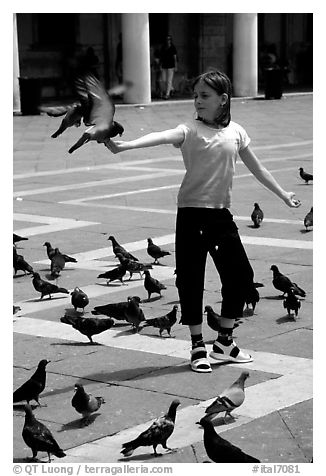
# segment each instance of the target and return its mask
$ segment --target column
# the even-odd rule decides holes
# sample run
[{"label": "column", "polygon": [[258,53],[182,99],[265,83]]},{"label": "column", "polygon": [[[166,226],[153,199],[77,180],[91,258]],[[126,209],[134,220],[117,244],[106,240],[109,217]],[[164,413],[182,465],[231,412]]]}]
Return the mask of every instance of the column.
[{"label": "column", "polygon": [[17,113],[21,112],[20,96],[19,83],[19,77],[20,73],[19,68],[19,58],[18,45],[17,24],[17,20],[15,12],[13,15],[13,113]]},{"label": "column", "polygon": [[138,103],[147,104],[151,102],[150,69],[150,56],[149,33],[149,18],[147,13],[122,13],[122,40],[123,62],[123,81],[130,81],[134,84],[128,89],[124,95],[124,102],[134,104]]},{"label": "column", "polygon": [[234,96],[257,96],[258,80],[258,53],[257,49],[258,37],[258,32],[257,13],[239,13],[234,14],[233,33],[233,92]]}]

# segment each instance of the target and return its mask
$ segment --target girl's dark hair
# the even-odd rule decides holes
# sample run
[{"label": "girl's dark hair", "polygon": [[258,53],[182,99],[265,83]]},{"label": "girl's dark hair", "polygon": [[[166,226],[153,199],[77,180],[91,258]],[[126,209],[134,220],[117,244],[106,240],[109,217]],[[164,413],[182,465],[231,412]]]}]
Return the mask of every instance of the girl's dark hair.
[{"label": "girl's dark hair", "polygon": [[[205,82],[207,85],[216,91],[218,95],[227,94],[228,99],[222,108],[222,111],[215,120],[216,125],[221,125],[225,127],[230,123],[231,119],[231,114],[230,110],[231,102],[232,86],[230,80],[226,74],[217,70],[211,70],[200,75],[194,80],[193,85],[193,89],[198,82],[201,81]],[[198,120],[202,120],[202,119],[198,117]]]}]

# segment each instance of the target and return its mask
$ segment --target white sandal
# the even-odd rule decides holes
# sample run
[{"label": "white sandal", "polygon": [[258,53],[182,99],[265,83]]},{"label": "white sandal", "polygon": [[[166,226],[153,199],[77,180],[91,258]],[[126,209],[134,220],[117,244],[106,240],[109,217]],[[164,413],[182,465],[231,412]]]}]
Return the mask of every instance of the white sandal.
[{"label": "white sandal", "polygon": [[[206,347],[198,347],[191,350],[191,360],[190,365],[192,370],[199,373],[209,373],[212,371],[210,363],[207,357]],[[196,354],[198,353],[202,354],[202,356],[197,358],[197,359],[192,360],[195,354]]]}]

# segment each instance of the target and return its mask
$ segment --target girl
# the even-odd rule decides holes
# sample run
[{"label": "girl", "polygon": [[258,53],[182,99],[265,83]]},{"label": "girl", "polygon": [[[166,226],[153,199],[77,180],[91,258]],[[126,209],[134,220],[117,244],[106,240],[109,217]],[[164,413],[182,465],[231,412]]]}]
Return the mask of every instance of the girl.
[{"label": "girl", "polygon": [[194,106],[197,114],[195,118],[170,130],[151,133],[131,141],[106,141],[105,145],[114,154],[127,150],[166,144],[172,144],[181,149],[186,171],[178,195],[178,206],[176,224],[176,285],[178,289],[181,308],[181,323],[189,326],[192,344],[190,367],[195,372],[212,372],[202,335],[202,323],[204,278],[207,253],[210,253],[220,277],[222,287],[221,326],[209,357],[217,360],[243,363],[252,361],[252,357],[240,349],[233,340],[232,335],[235,319],[242,317],[246,294],[253,285],[253,272],[238,233],[236,225],[230,212],[232,184],[238,154],[251,172],[261,183],[280,198],[290,207],[300,207],[300,201],[294,199],[295,193],[284,191],[268,171],[262,165],[249,146],[250,140],[245,130],[239,125],[231,120],[230,108],[231,96],[231,84],[229,79],[224,73],[217,71],[209,71],[199,76],[194,83]]}]

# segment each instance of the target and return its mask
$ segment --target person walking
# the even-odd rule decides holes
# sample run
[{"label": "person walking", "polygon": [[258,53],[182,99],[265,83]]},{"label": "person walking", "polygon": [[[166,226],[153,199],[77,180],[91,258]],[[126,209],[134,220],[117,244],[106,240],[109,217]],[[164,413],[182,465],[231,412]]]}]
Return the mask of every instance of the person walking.
[{"label": "person walking", "polygon": [[250,139],[244,128],[231,120],[231,83],[228,77],[222,72],[215,70],[204,73],[194,80],[194,99],[195,113],[194,117],[172,129],[150,133],[134,140],[126,141],[105,141],[106,147],[114,154],[133,149],[156,146],[162,144],[171,144],[181,149],[186,172],[178,193],[177,206],[175,249],[176,261],[176,284],[179,295],[181,310],[181,322],[189,327],[192,346],[190,361],[191,369],[196,372],[212,372],[202,333],[203,311],[203,296],[206,260],[209,252],[219,274],[222,286],[221,291],[222,296],[220,329],[213,344],[210,356],[214,360],[236,363],[252,362],[252,357],[238,347],[232,336],[235,320],[242,317],[247,290],[253,285],[253,271],[248,259],[230,210],[233,180],[238,155],[253,175],[266,187],[290,207],[296,208],[301,205],[300,201],[295,199],[295,194],[284,190],[262,164],[250,147]]},{"label": "person walking", "polygon": [[167,35],[164,45],[162,46],[160,54],[161,74],[163,89],[165,92],[163,96],[164,99],[169,99],[171,92],[173,89],[173,80],[174,74],[177,70],[177,51],[172,41],[172,37]]}]

